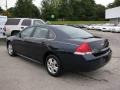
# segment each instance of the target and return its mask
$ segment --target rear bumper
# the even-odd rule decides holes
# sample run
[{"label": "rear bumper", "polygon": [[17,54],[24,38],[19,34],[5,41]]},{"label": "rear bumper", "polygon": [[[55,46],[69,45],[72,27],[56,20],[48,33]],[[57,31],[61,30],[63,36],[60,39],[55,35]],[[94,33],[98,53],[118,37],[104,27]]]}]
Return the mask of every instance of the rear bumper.
[{"label": "rear bumper", "polygon": [[74,55],[68,54],[65,55],[64,53],[64,55],[60,54],[60,59],[62,60],[64,69],[67,70],[68,70],[72,71],[70,70],[75,71],[83,71],[84,72],[93,71],[102,67],[107,64],[110,60],[112,55],[112,51],[110,49],[110,51],[103,55],[98,57],[93,57],[95,58],[90,57],[89,60],[83,56]]}]

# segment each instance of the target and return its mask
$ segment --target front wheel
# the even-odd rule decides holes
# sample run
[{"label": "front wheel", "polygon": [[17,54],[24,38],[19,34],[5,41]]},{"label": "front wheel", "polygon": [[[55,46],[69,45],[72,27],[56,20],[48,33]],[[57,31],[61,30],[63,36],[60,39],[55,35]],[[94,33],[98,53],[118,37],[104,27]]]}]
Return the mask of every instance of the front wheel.
[{"label": "front wheel", "polygon": [[12,44],[9,42],[7,46],[8,54],[11,56],[15,56],[16,55],[13,48]]},{"label": "front wheel", "polygon": [[55,77],[62,75],[63,73],[62,63],[61,63],[60,59],[59,59],[54,55],[49,55],[46,59],[46,64],[45,62],[47,70],[49,74]]}]

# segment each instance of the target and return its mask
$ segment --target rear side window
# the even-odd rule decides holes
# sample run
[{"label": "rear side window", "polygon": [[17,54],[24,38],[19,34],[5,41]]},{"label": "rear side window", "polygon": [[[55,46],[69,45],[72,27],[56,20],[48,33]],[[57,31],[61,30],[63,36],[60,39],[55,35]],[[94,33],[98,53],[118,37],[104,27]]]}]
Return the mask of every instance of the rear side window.
[{"label": "rear side window", "polygon": [[39,27],[37,27],[34,33],[33,37],[38,38],[47,38],[48,34],[48,29]]},{"label": "rear side window", "polygon": [[6,23],[6,25],[18,25],[20,21],[20,19],[8,19]]},{"label": "rear side window", "polygon": [[31,20],[25,19],[27,20],[23,20],[22,25],[25,26],[30,26],[31,24]]}]

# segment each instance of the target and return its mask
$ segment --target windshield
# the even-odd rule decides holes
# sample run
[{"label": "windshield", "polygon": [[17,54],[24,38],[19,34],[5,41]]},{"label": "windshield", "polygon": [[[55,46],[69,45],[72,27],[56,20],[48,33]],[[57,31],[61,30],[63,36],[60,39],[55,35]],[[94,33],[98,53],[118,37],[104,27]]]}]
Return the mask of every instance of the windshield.
[{"label": "windshield", "polygon": [[70,38],[75,39],[84,38],[88,38],[93,37],[93,35],[81,29],[72,27],[70,26],[58,26],[58,29],[62,31],[70,37]]}]

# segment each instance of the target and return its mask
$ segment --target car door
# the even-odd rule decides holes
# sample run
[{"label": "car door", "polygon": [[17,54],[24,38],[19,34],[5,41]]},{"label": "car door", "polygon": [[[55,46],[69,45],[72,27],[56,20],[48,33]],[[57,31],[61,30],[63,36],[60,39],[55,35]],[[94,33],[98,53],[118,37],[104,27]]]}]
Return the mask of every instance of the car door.
[{"label": "car door", "polygon": [[36,27],[35,31],[31,39],[31,42],[29,42],[29,45],[33,47],[30,48],[32,48],[32,52],[30,53],[30,57],[36,60],[41,61],[43,57],[42,57],[44,54],[48,49],[46,44],[46,40],[48,35],[48,29],[44,27],[40,26],[42,27],[38,26],[40,27]]},{"label": "car door", "polygon": [[15,40],[14,41],[14,47],[16,52],[23,55],[28,56],[29,54],[29,47],[30,49],[29,43],[31,39],[31,35],[33,34],[34,30],[35,27],[30,27],[25,29],[17,35],[17,39]]}]

